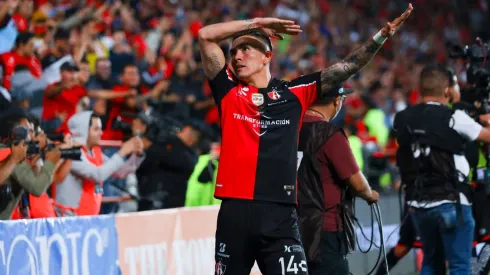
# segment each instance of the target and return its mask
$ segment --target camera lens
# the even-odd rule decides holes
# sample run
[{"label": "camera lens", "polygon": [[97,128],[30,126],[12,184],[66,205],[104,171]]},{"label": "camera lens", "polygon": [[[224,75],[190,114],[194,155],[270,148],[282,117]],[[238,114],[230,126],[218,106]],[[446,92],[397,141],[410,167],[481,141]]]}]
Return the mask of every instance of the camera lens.
[{"label": "camera lens", "polygon": [[61,149],[60,151],[62,160],[63,159],[80,160],[81,158],[81,149],[79,148],[74,148],[72,149]]}]

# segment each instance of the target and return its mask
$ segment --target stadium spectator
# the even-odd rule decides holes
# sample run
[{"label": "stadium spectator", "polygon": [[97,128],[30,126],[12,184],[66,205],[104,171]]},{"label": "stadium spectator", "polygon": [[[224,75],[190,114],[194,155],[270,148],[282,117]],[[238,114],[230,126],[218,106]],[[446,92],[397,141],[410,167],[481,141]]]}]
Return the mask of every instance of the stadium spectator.
[{"label": "stadium spectator", "polygon": [[133,95],[130,91],[126,92],[118,93],[110,91],[100,90],[95,90],[87,91],[85,84],[88,80],[89,74],[87,66],[85,63],[85,71],[79,72],[79,68],[71,62],[67,61],[60,66],[61,77],[61,81],[47,87],[44,96],[44,100],[43,104],[50,108],[44,108],[42,116],[43,122],[43,128],[48,132],[67,132],[67,120],[77,112],[77,106],[80,100],[86,96],[94,98],[109,99],[114,99]]},{"label": "stadium spectator", "polygon": [[79,161],[72,161],[70,172],[62,183],[56,185],[53,193],[53,197],[56,201],[55,209],[56,209],[58,216],[83,215],[95,215],[99,214],[102,203],[107,202],[120,202],[129,198],[127,197],[108,197],[102,198],[102,183],[113,174],[117,173],[119,177],[124,177],[135,170],[144,159],[135,155],[142,154],[142,147],[141,140],[136,137],[129,140],[124,143],[119,151],[110,158],[104,155],[100,147],[100,143],[102,134],[101,120],[90,111],[86,111],[77,114],[70,118],[68,124],[69,129],[73,136],[73,140],[83,146],[82,149],[82,159]]},{"label": "stadium spectator", "polygon": [[12,77],[16,70],[26,69],[29,70],[32,75],[38,78],[42,76],[42,71],[40,63],[38,58],[34,54],[34,35],[29,32],[25,32],[18,35],[15,41],[15,46],[13,50],[9,52],[0,55],[0,62],[2,66],[3,70],[3,86],[8,90],[10,90],[12,86]]}]

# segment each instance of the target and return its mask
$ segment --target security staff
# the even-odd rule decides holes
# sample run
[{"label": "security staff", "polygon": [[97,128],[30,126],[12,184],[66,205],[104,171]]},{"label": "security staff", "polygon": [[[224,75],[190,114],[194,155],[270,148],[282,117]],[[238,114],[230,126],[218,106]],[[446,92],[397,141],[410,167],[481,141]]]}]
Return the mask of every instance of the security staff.
[{"label": "security staff", "polygon": [[379,195],[376,191],[372,191],[366,179],[357,164],[344,131],[330,122],[340,111],[347,94],[353,91],[337,86],[329,90],[325,95],[315,102],[305,114],[299,140],[298,155],[300,163],[298,173],[298,190],[300,229],[307,258],[308,266],[310,275],[349,275],[349,268],[346,256],[349,251],[353,250],[356,244],[354,226],[350,221],[352,214],[352,201],[351,192],[370,203],[378,201]]},{"label": "security staff", "polygon": [[420,77],[420,88],[422,103],[409,108],[397,114],[394,123],[394,128],[399,146],[397,153],[397,164],[400,169],[402,183],[406,188],[406,201],[410,207],[409,212],[420,235],[423,246],[424,260],[421,274],[443,274],[441,268],[447,259],[451,274],[470,274],[472,245],[475,222],[473,218],[471,206],[472,198],[471,190],[467,180],[470,168],[464,154],[464,146],[467,141],[479,140],[490,143],[490,131],[477,123],[463,111],[459,110],[454,111],[447,107],[449,95],[449,84],[447,70],[439,66],[428,66],[422,70]]}]

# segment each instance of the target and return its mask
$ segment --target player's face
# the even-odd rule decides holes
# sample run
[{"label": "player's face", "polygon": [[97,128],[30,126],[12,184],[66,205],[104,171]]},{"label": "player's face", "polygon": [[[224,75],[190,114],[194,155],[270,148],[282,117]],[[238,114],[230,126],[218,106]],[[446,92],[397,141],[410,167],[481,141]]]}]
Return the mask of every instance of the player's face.
[{"label": "player's face", "polygon": [[253,37],[249,36],[244,36],[238,38],[234,40],[231,51],[230,49],[231,64],[236,75],[240,79],[245,79],[257,73],[262,71],[267,66],[270,61],[272,54],[271,52],[266,50],[265,43]]}]

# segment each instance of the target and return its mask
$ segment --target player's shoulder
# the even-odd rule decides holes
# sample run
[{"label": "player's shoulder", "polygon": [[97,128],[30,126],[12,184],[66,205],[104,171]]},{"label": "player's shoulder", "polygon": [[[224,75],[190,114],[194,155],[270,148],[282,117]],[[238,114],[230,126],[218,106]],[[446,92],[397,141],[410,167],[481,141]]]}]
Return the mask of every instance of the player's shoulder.
[{"label": "player's shoulder", "polygon": [[312,72],[314,73],[305,74],[295,77],[289,80],[284,80],[287,84],[288,87],[292,87],[304,85],[307,85],[318,82],[320,80],[321,72]]}]

